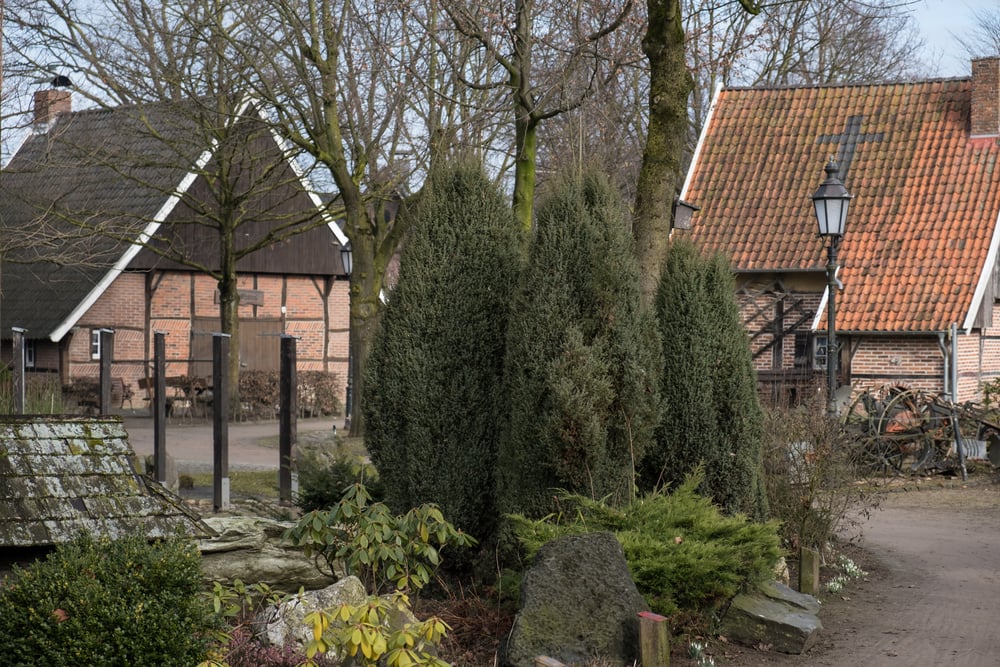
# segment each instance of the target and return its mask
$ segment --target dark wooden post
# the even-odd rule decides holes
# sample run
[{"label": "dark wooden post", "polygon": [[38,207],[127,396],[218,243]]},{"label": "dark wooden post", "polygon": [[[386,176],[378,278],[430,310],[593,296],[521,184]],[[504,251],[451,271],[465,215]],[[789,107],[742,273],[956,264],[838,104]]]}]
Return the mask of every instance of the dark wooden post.
[{"label": "dark wooden post", "polygon": [[230,494],[228,468],[228,414],[229,410],[227,366],[226,362],[229,353],[230,335],[222,333],[213,333],[213,385],[212,389],[213,419],[213,507],[216,512],[229,509],[230,501]]},{"label": "dark wooden post", "polygon": [[100,342],[100,366],[99,381],[100,385],[99,398],[99,414],[106,415],[110,414],[111,410],[111,377],[113,357],[113,341],[114,331],[111,329],[103,328],[99,330]]},{"label": "dark wooden post", "polygon": [[282,334],[280,353],[280,404],[279,427],[279,498],[283,501],[290,501],[292,497],[292,478],[293,450],[297,437],[297,402],[296,337]]},{"label": "dark wooden post", "polygon": [[25,334],[27,330],[22,328],[12,327],[13,337],[12,336],[13,349],[13,414],[22,416],[25,412]]},{"label": "dark wooden post", "polygon": [[165,332],[157,331],[154,334],[154,360],[153,399],[154,443],[154,461],[156,480],[162,483],[166,484],[166,388],[165,365]]}]

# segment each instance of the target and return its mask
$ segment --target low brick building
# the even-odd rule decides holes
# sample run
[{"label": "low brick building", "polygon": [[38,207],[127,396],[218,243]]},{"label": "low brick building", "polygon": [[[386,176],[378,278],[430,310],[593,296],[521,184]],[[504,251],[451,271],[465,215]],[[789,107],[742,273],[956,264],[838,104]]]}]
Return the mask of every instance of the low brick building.
[{"label": "low brick building", "polygon": [[961,402],[979,397],[982,384],[1000,378],[1000,296],[998,264],[1000,229],[1000,57],[972,61],[972,77],[893,83],[719,90],[680,197],[701,207],[689,231],[674,230],[731,257],[762,389],[775,398],[797,400],[806,387],[813,392],[822,387],[826,364],[826,241],[818,237],[811,196],[824,178],[823,167],[832,156],[838,163],[841,179],[853,197],[839,253],[837,324],[839,384],[859,389],[892,384],[946,394]]},{"label": "low brick building", "polygon": [[[298,336],[298,370],[336,373],[343,393],[348,359],[349,289],[338,252],[347,240],[282,144],[252,104],[242,104],[227,118],[200,117],[215,108],[200,102],[72,111],[70,90],[52,89],[36,93],[34,130],[3,170],[0,185],[0,230],[9,240],[2,265],[0,312],[3,363],[11,363],[11,327],[24,328],[28,371],[57,374],[63,385],[98,376],[101,328],[114,330],[113,374],[138,399],[140,381],[150,375],[154,332],[166,332],[167,376],[208,377],[211,373],[211,333],[221,330],[218,282],[224,224],[236,225],[231,238],[237,252],[241,367],[250,370],[277,370],[280,334]],[[218,121],[227,128],[220,141],[206,142],[202,125]],[[25,230],[37,230],[37,244]]]}]

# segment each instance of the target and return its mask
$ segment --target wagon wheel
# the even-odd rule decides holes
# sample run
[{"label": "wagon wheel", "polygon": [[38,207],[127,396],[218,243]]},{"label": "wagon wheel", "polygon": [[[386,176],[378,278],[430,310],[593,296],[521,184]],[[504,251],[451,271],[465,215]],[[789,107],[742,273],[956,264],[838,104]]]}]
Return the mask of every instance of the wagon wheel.
[{"label": "wagon wheel", "polygon": [[876,418],[877,400],[870,391],[866,390],[857,395],[847,406],[840,416],[842,425],[849,434],[861,436],[869,434],[873,431]]},{"label": "wagon wheel", "polygon": [[880,419],[880,429],[883,439],[891,441],[898,452],[898,470],[909,472],[918,472],[934,465],[947,451],[949,445],[940,443],[950,443],[952,431],[950,415],[944,416],[933,409],[931,400],[921,392],[909,389],[894,392],[886,403]]},{"label": "wagon wheel", "polygon": [[879,477],[894,476],[900,473],[901,455],[900,451],[893,439],[884,437],[882,430],[884,401],[879,397],[886,390],[879,390],[878,395],[866,389],[857,395],[841,415],[844,430],[853,441],[854,447],[853,461],[858,473],[863,476],[875,476]]}]

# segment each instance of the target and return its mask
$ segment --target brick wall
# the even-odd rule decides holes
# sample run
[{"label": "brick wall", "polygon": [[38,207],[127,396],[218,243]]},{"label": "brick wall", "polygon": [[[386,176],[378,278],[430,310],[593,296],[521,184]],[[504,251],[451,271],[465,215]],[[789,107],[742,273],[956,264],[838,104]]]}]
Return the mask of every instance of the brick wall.
[{"label": "brick wall", "polygon": [[[179,272],[152,275],[150,283],[154,287],[149,305],[149,324],[146,328],[146,273],[122,273],[84,316],[68,338],[66,345],[69,377],[98,377],[99,362],[90,358],[90,330],[107,326],[115,330],[115,359],[111,373],[129,382],[135,391],[138,379],[145,376],[152,359],[155,331],[164,331],[168,376],[191,374],[188,361],[192,356],[192,322],[195,317],[218,321],[219,309],[216,281],[207,275]],[[238,288],[253,291],[253,297],[240,305],[240,316],[242,321],[263,320],[274,322],[277,330],[299,337],[297,344],[298,369],[328,371],[338,375],[342,391],[346,385],[348,308],[349,298],[347,281],[333,281],[328,298],[326,281],[305,276],[239,275]]]},{"label": "brick wall", "polygon": [[856,389],[878,387],[888,384],[900,385],[936,393],[943,391],[944,360],[936,337],[901,337],[881,336],[853,339],[857,347],[851,361],[851,380]]}]

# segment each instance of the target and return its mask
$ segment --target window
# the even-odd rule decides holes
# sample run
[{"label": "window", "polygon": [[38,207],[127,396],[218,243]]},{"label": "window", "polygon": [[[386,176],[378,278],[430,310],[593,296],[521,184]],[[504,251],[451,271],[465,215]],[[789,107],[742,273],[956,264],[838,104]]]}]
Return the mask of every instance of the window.
[{"label": "window", "polygon": [[34,340],[24,340],[24,359],[26,368],[34,368],[36,364],[36,346]]},{"label": "window", "polygon": [[90,334],[91,336],[90,345],[91,359],[97,360],[101,358],[101,329],[92,329]]},{"label": "window", "polygon": [[815,335],[813,338],[813,348],[812,352],[813,368],[817,370],[827,369],[828,343],[827,335]]},{"label": "window", "polygon": [[825,370],[827,363],[827,336],[823,334],[796,333],[795,340],[794,367],[800,369]]}]

